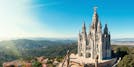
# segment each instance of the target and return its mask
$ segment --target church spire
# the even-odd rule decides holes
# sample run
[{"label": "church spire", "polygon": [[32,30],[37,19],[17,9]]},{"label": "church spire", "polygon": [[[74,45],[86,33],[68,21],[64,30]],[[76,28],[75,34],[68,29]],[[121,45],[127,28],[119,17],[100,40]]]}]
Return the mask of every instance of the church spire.
[{"label": "church spire", "polygon": [[92,19],[92,26],[96,31],[97,29],[98,21],[97,8],[98,7],[94,7],[94,13]]},{"label": "church spire", "polygon": [[81,38],[81,33],[79,31],[78,39],[80,42]]},{"label": "church spire", "polygon": [[85,33],[86,33],[86,31],[85,20],[82,26],[82,32]]},{"label": "church spire", "polygon": [[104,33],[104,34],[108,34],[108,29],[107,24],[105,24]]},{"label": "church spire", "polygon": [[101,32],[101,27],[102,29],[101,22],[99,20],[97,27],[97,31],[100,32]]},{"label": "church spire", "polygon": [[97,27],[101,27],[99,28],[103,27],[101,26],[101,22],[99,20]]},{"label": "church spire", "polygon": [[85,20],[82,27],[82,32],[81,36],[82,34],[82,39],[86,41],[87,39],[87,35],[86,31]]}]

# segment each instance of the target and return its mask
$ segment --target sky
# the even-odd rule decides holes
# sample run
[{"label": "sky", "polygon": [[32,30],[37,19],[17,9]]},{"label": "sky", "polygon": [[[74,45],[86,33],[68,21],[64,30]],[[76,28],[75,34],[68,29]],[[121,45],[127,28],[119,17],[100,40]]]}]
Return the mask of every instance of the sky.
[{"label": "sky", "polygon": [[27,38],[34,37],[53,38],[77,38],[79,30],[80,32],[81,30],[81,28],[84,21],[85,21],[87,29],[87,33],[89,31],[89,27],[92,21],[93,9],[94,6],[98,6],[97,10],[99,17],[100,22],[101,20],[102,26],[104,29],[104,24],[108,23],[108,27],[112,38],[134,38],[134,30],[133,32],[134,26],[133,27],[134,23],[134,0],[0,0],[0,40],[18,38]]}]

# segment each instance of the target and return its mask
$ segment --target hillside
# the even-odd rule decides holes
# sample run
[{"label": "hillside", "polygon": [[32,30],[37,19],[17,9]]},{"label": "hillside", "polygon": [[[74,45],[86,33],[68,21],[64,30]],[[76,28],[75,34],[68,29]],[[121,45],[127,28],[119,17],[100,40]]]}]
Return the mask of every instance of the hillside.
[{"label": "hillside", "polygon": [[56,41],[40,40],[30,40],[24,39],[20,39],[18,40],[2,41],[0,43],[0,64],[2,64],[4,62],[10,61],[18,59],[22,59],[26,60],[31,59],[38,56],[54,57],[59,56],[63,56],[65,55],[67,50],[70,49],[73,51],[75,51],[77,50],[73,47],[76,47],[76,43],[74,41],[66,40]]}]

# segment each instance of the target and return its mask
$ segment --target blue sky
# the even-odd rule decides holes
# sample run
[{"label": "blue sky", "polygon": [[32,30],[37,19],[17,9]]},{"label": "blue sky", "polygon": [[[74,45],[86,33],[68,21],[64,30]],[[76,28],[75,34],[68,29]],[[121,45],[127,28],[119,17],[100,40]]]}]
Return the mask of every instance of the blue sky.
[{"label": "blue sky", "polygon": [[1,17],[0,24],[0,39],[20,38],[34,37],[61,38],[72,38],[77,37],[79,30],[81,30],[81,28],[83,21],[85,21],[87,26],[87,29],[89,29],[89,25],[91,24],[91,21],[93,13],[93,7],[96,6],[98,7],[97,11],[99,15],[99,18],[101,22],[103,27],[104,27],[104,24],[107,23],[110,31],[111,33],[111,37],[114,38],[133,38],[134,36],[134,30],[133,32],[134,26],[134,1],[132,0],[0,0],[0,19]]}]

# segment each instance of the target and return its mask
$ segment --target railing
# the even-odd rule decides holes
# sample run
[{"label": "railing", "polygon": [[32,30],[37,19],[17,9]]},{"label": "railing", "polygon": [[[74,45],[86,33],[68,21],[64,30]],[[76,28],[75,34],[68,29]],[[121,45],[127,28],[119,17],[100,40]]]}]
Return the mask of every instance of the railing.
[{"label": "railing", "polygon": [[112,67],[116,67],[119,62],[121,61],[121,56],[118,60]]}]

